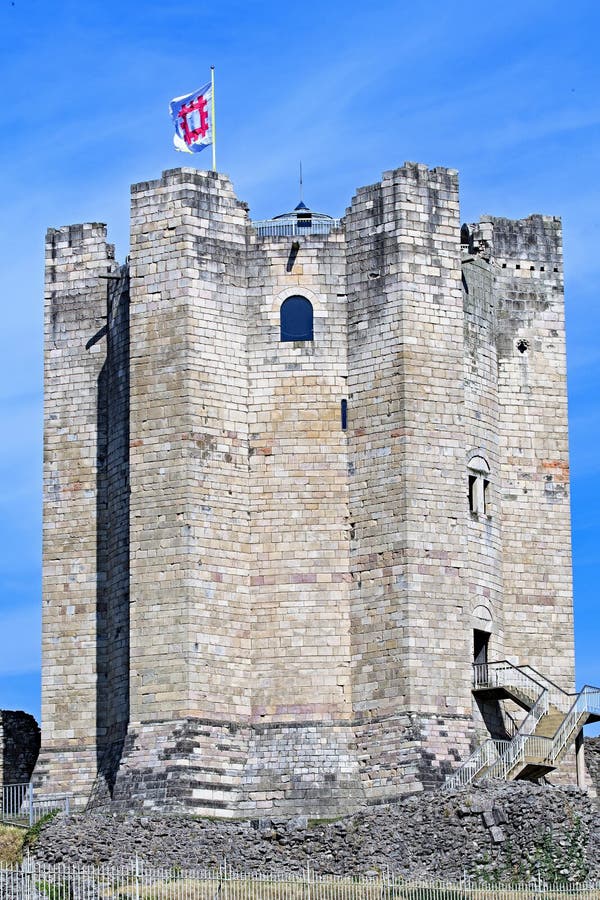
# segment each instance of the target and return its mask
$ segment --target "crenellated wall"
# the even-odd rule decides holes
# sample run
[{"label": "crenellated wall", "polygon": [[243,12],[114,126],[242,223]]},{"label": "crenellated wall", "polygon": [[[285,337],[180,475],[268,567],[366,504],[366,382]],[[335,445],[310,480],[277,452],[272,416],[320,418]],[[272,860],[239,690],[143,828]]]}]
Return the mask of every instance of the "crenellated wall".
[{"label": "crenellated wall", "polygon": [[[255,228],[225,175],[180,168],[132,188],[131,256],[120,270],[98,224],[49,231],[47,271],[44,596],[44,738],[37,780],[57,788],[73,783],[79,801],[125,808],[171,808],[224,817],[276,814],[330,816],[438,785],[487,728],[470,692],[475,634],[489,635],[488,658],[531,662],[570,688],[573,673],[560,223],[540,216],[517,222],[488,218],[460,231],[457,172],[408,162],[357,193],[341,225],[290,235]],[[310,300],[314,316],[314,340],[281,341],[280,306],[294,294]],[[485,504],[474,509],[468,486],[473,471],[485,478]]]}]

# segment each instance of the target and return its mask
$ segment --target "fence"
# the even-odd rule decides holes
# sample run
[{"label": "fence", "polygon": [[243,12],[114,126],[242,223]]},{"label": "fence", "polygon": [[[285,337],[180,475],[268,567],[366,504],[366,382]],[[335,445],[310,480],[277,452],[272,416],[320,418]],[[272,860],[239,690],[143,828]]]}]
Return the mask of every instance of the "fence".
[{"label": "fence", "polygon": [[328,235],[332,229],[340,228],[340,219],[323,219],[314,218],[299,220],[295,217],[266,220],[257,220],[252,223],[259,237],[291,237],[309,235]]},{"label": "fence", "polygon": [[551,900],[568,897],[595,900],[600,900],[600,884],[566,884],[546,885],[540,882],[524,885],[499,885],[489,886],[472,883],[466,879],[460,882],[423,882],[409,881],[388,872],[375,877],[319,876],[309,870],[297,875],[264,875],[236,873],[227,868],[212,870],[150,869],[137,861],[126,867],[96,867],[61,865],[50,866],[27,860],[20,866],[0,867],[0,900]]},{"label": "fence", "polygon": [[3,785],[0,796],[0,822],[16,825],[30,827],[50,812],[60,811],[69,813],[70,803],[70,795],[45,795],[36,793],[31,783]]}]

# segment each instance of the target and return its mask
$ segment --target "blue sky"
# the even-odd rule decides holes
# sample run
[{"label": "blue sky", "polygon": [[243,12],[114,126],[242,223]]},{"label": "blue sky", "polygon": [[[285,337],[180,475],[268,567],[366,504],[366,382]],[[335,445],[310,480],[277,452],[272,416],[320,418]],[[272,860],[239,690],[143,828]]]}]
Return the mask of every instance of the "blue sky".
[{"label": "blue sky", "polygon": [[[563,215],[565,244],[578,682],[600,683],[597,644],[600,632],[596,609],[600,489],[600,313],[597,298],[600,275],[600,53],[600,4],[595,0],[459,4],[455,2],[318,2],[146,0],[142,1],[0,0],[0,235],[2,306],[0,333],[0,708],[24,708],[39,716],[43,237],[46,227],[85,221],[106,221],[121,260],[127,252],[129,183],[158,177],[161,171],[192,160],[173,150],[167,101],[204,83],[214,62],[217,75],[218,161],[257,219],[281,212],[296,204],[298,161],[303,160],[306,200],[313,208],[342,215],[356,187],[379,179],[381,172],[410,160],[460,169],[462,218],[470,222],[485,213],[519,217],[535,212]],[[202,167],[211,164],[207,154],[193,159]]]}]

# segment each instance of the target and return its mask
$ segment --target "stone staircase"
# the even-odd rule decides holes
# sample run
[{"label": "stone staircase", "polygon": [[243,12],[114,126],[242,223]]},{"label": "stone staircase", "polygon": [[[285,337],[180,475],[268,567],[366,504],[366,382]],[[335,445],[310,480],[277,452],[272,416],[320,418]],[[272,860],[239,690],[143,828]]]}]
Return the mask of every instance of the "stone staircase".
[{"label": "stone staircase", "polygon": [[449,790],[465,785],[485,777],[509,780],[521,779],[534,780],[554,770],[575,741],[583,726],[589,722],[600,721],[600,688],[586,686],[580,692],[569,694],[529,666],[516,666],[507,661],[473,665],[473,693],[483,698],[501,700],[509,698],[528,713],[510,740],[500,741],[490,739],[481,744],[461,766],[446,778],[444,787]]}]

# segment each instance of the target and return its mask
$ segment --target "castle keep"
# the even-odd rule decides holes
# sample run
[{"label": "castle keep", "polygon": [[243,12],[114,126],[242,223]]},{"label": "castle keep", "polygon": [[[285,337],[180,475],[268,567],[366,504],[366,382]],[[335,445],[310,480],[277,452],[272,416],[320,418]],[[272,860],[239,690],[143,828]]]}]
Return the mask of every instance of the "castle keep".
[{"label": "castle keep", "polygon": [[[518,221],[489,217],[460,229],[457,171],[408,163],[358,191],[341,222],[304,208],[266,222],[253,223],[224,175],[182,168],[132,187],[131,255],[120,267],[101,223],[48,230],[46,279],[42,753],[34,776],[47,790],[74,790],[80,803],[105,801],[225,816],[276,814],[332,815],[438,784],[487,737],[511,737],[534,700],[527,677],[547,692],[573,689],[574,675],[561,221],[540,214]],[[572,750],[557,775],[575,781]]]}]

